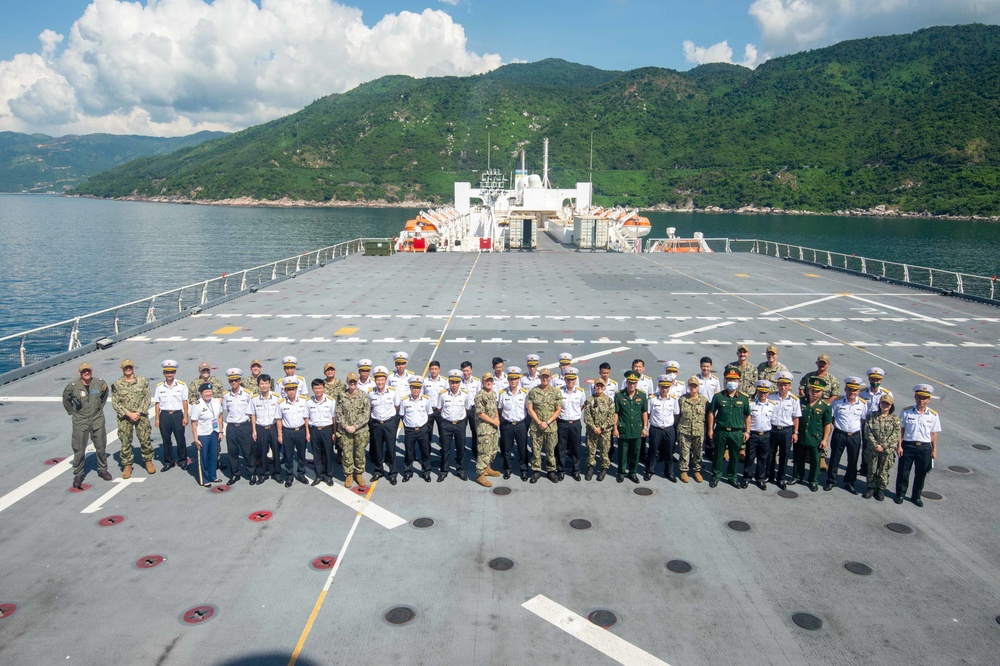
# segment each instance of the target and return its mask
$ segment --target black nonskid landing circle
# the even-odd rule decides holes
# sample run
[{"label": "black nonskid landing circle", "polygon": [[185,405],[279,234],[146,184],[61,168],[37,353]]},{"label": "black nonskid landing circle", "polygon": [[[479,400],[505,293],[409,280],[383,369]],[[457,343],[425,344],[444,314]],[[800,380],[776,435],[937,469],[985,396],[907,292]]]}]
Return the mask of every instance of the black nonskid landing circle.
[{"label": "black nonskid landing circle", "polygon": [[514,563],[512,559],[504,557],[498,557],[490,560],[488,563],[489,568],[496,571],[509,571],[514,567]]},{"label": "black nonskid landing circle", "polygon": [[846,570],[854,574],[862,576],[867,576],[873,574],[873,569],[864,563],[852,561],[849,561],[844,564]]},{"label": "black nonskid landing circle", "polygon": [[914,532],[913,528],[908,525],[901,523],[892,522],[886,524],[885,527],[889,530],[895,533],[904,535],[908,535]]},{"label": "black nonskid landing circle", "polygon": [[823,620],[817,616],[809,613],[799,612],[792,615],[792,622],[797,626],[806,630],[813,631],[821,629],[824,624]]},{"label": "black nonskid landing circle", "polygon": [[971,474],[972,470],[966,467],[957,465],[947,467],[951,471],[960,474]]},{"label": "black nonskid landing circle", "polygon": [[398,606],[388,610],[384,616],[386,621],[394,625],[402,625],[411,622],[416,616],[415,610],[407,606]]},{"label": "black nonskid landing circle", "polygon": [[643,487],[638,487],[633,490],[635,495],[642,496],[651,496],[655,493],[651,488]]},{"label": "black nonskid landing circle", "polygon": [[434,520],[428,517],[422,517],[414,520],[412,522],[413,527],[421,529],[431,528],[435,523]]},{"label": "black nonskid landing circle", "polygon": [[596,625],[606,629],[610,628],[618,623],[618,617],[614,612],[604,609],[598,609],[589,613],[587,617],[589,621]]},{"label": "black nonskid landing circle", "polygon": [[503,496],[511,494],[512,490],[511,488],[503,486],[499,487],[493,489],[492,493],[499,496]]},{"label": "black nonskid landing circle", "polygon": [[751,526],[747,522],[738,520],[728,521],[727,526],[732,530],[740,532],[748,532],[751,530]]},{"label": "black nonskid landing circle", "polygon": [[592,524],[589,520],[583,519],[572,519],[569,524],[572,528],[578,530],[586,530],[591,528]]},{"label": "black nonskid landing circle", "polygon": [[692,565],[688,562],[684,560],[671,560],[666,563],[666,568],[672,572],[680,574],[685,574],[691,572],[693,569]]},{"label": "black nonskid landing circle", "polygon": [[777,495],[783,498],[794,499],[799,497],[798,493],[794,491],[786,489],[782,489],[777,492]]},{"label": "black nonskid landing circle", "polygon": [[989,446],[984,444],[974,444],[973,443],[972,448],[982,451],[989,451],[993,448]]},{"label": "black nonskid landing circle", "polygon": [[929,500],[939,501],[944,499],[944,496],[939,493],[932,491],[922,491],[921,494],[922,497]]}]

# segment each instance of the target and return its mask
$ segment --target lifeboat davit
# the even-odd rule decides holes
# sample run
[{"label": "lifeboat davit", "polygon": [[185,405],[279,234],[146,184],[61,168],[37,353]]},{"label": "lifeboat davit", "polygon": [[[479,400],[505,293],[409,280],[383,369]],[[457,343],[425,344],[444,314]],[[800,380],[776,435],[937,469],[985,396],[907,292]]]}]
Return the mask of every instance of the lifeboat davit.
[{"label": "lifeboat davit", "polygon": [[648,218],[636,215],[632,215],[622,223],[622,233],[627,236],[632,237],[644,237],[650,233],[651,225]]}]

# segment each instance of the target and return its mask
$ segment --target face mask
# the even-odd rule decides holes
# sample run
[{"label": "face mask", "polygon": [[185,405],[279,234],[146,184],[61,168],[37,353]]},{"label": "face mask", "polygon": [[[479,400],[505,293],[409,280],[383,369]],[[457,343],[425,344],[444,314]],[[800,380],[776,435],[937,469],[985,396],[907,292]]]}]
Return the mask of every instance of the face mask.
[{"label": "face mask", "polygon": [[737,390],[739,386],[739,382],[735,382],[731,381],[732,382],[726,382],[726,387],[728,391],[733,391]]},{"label": "face mask", "polygon": [[666,376],[667,380],[672,382],[676,379],[677,375],[677,373],[666,373]]}]

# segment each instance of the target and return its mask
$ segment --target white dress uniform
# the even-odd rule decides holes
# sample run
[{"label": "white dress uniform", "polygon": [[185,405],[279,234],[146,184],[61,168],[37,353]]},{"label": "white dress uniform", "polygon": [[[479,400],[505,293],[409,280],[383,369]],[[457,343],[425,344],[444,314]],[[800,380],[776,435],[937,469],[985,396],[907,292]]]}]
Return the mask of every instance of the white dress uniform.
[{"label": "white dress uniform", "polygon": [[675,417],[679,415],[680,411],[680,405],[677,399],[668,393],[668,397],[664,398],[657,394],[648,398],[649,425],[655,427],[663,429],[669,428],[673,426],[675,422]]},{"label": "white dress uniform", "polygon": [[715,394],[720,392],[722,389],[721,383],[717,375],[711,373],[707,379],[703,375],[699,374],[698,376],[699,384],[699,393],[711,402]]},{"label": "white dress uniform", "polygon": [[652,379],[650,376],[643,374],[637,382],[637,389],[646,392],[647,397],[654,395],[657,392]]},{"label": "white dress uniform", "polygon": [[526,391],[530,391],[531,389],[540,385],[542,383],[536,369],[534,376],[530,376],[530,369],[528,374],[523,375],[520,380],[520,387]]},{"label": "white dress uniform", "polygon": [[870,416],[880,411],[880,406],[881,398],[886,395],[893,397],[892,391],[882,386],[873,391],[870,386],[859,392],[859,397],[867,402],[868,406],[867,413],[864,418],[866,419]]},{"label": "white dress uniform", "polygon": [[307,401],[307,409],[310,426],[320,428],[332,426],[335,420],[336,400],[325,395],[320,400],[316,400],[315,396],[310,397]]},{"label": "white dress uniform", "polygon": [[436,380],[429,377],[423,379],[423,390],[424,394],[429,396],[435,404],[435,407],[439,408],[437,397],[443,392],[448,390],[449,386],[448,380],[444,375],[439,375]]},{"label": "white dress uniform", "polygon": [[392,387],[400,396],[409,394],[409,382],[416,376],[407,370],[401,375],[394,371],[387,377],[387,385]]},{"label": "white dress uniform", "polygon": [[[828,461],[827,479],[824,489],[829,490],[835,484],[842,454],[847,451],[847,468],[844,474],[845,489],[856,495],[855,483],[858,473],[858,467],[862,446],[861,428],[863,420],[867,417],[869,410],[868,402],[857,396],[853,402],[848,402],[848,397],[844,396],[833,401],[831,407],[833,418],[833,429],[830,439],[830,457]],[[849,377],[845,379],[845,386],[855,380],[860,383],[857,377]]]},{"label": "white dress uniform", "polygon": [[450,388],[439,392],[436,401],[436,406],[440,411],[442,420],[455,423],[467,418],[467,411],[474,408],[474,399],[470,394],[459,386],[457,393],[453,393]]},{"label": "white dress uniform", "polygon": [[771,418],[771,428],[778,428],[793,427],[795,418],[801,418],[801,401],[799,397],[790,391],[784,399],[780,398],[779,393],[772,393],[768,396],[768,400],[776,404]]},{"label": "white dress uniform", "polygon": [[404,428],[404,471],[403,482],[407,481],[413,475],[413,463],[418,455],[422,469],[421,475],[425,480],[430,481],[430,440],[428,423],[433,412],[434,400],[422,392],[422,385],[421,392],[417,398],[413,398],[410,394],[402,397],[399,402],[399,411]]},{"label": "white dress uniform", "polygon": [[[901,503],[908,489],[910,470],[914,468],[914,479],[911,498],[917,506],[922,506],[921,494],[923,490],[926,475],[933,466],[933,448],[932,435],[942,431],[940,417],[936,411],[927,407],[921,413],[915,405],[905,408],[900,415],[902,423],[902,445],[903,454],[899,459],[896,481],[896,503]],[[914,393],[927,397],[933,394],[934,390],[932,386],[925,384],[914,386]]]},{"label": "white dress uniform", "polygon": [[508,376],[506,372],[501,372],[501,375],[499,377],[494,374],[494,382],[492,391],[495,395],[499,396],[500,392],[504,389],[508,387]]},{"label": "white dress uniform", "polygon": [[161,411],[173,411],[182,410],[184,402],[187,402],[188,389],[186,384],[176,379],[170,386],[164,382],[159,382],[155,388],[152,402],[160,405]]}]

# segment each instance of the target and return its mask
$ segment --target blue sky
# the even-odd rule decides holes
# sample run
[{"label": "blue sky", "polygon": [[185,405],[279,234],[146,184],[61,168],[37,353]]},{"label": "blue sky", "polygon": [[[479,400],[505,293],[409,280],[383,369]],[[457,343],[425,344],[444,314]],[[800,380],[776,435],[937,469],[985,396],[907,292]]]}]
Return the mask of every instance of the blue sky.
[{"label": "blue sky", "polygon": [[0,22],[0,130],[61,134],[94,132],[178,135],[205,129],[235,130],[292,112],[317,98],[388,74],[465,75],[489,70],[506,63],[555,57],[617,71],[653,65],[682,71],[705,62],[729,62],[755,67],[767,59],[854,38],[908,32],[925,27],[976,22],[1000,24],[1000,0],[544,0],[537,2],[454,0],[30,0],[6,3]]}]

